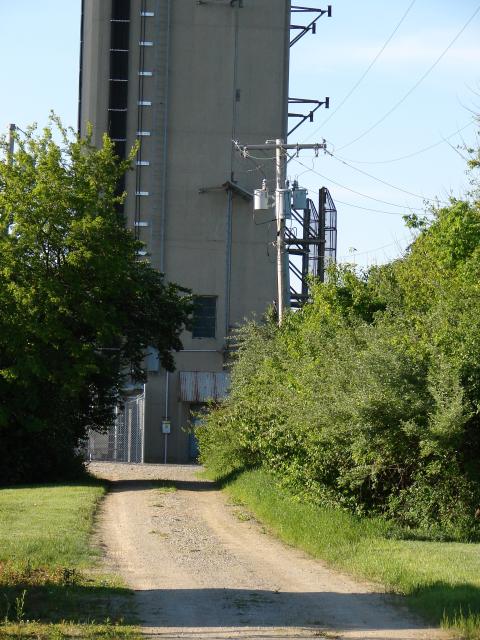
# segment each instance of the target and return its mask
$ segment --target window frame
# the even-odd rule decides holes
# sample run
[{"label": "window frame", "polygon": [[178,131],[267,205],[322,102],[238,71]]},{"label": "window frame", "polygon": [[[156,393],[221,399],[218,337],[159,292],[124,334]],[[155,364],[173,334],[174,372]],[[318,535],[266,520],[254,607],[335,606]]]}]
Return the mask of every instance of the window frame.
[{"label": "window frame", "polygon": [[[217,303],[218,299],[218,295],[193,295],[193,302],[192,327],[191,333],[193,339],[216,339],[217,335],[217,313],[218,307]],[[196,306],[198,300],[210,301],[213,302],[213,314],[204,314],[200,317],[201,321],[200,327],[195,325],[196,319]],[[213,320],[213,326],[208,324]]]}]

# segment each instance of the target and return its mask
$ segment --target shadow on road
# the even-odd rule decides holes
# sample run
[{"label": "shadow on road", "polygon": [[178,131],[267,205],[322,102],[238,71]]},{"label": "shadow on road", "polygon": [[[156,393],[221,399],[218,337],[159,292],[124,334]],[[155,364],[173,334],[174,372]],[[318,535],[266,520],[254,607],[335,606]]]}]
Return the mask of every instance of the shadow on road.
[{"label": "shadow on road", "polygon": [[[393,604],[394,598],[379,593],[357,593],[347,594],[331,592],[279,592],[267,590],[227,589],[206,589],[145,590],[135,592],[142,622],[146,627],[164,627],[187,628],[208,627],[212,628],[252,626],[266,628],[307,627],[324,628],[327,619],[330,627],[346,630],[399,630],[412,628],[412,617],[393,615],[393,609],[385,607],[386,601]],[[429,625],[416,620],[415,629],[427,629]]]},{"label": "shadow on road", "polygon": [[218,490],[219,486],[215,482],[204,480],[192,481],[176,480],[162,480],[107,480],[110,490],[114,492],[131,491],[140,491],[158,488],[160,489],[173,488],[180,490],[194,492],[201,492]]}]

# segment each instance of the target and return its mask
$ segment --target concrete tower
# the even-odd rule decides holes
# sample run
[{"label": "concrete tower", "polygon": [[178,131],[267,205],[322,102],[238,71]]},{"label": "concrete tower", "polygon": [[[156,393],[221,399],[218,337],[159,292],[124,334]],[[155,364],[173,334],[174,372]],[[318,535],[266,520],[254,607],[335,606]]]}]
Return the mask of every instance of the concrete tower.
[{"label": "concrete tower", "polygon": [[[287,122],[290,0],[83,0],[79,117],[79,130],[84,135],[88,121],[93,124],[93,143],[99,143],[105,131],[115,140],[119,155],[125,155],[138,139],[141,147],[133,169],[124,180],[127,197],[124,208],[127,222],[145,245],[145,258],[165,274],[166,279],[191,289],[197,299],[193,332],[184,332],[184,350],[176,356],[176,373],[168,374],[160,368],[154,353],[149,358],[149,375],[144,402],[142,447],[145,462],[164,461],[166,440],[162,431],[162,420],[169,419],[172,433],[168,436],[168,461],[185,462],[195,456],[195,437],[186,429],[192,415],[207,399],[223,397],[229,377],[224,372],[226,338],[233,327],[254,314],[260,316],[276,297],[274,249],[268,245],[274,240],[274,225],[260,224],[272,216],[254,221],[250,194],[260,185],[263,174],[253,163],[242,160],[232,148],[232,140],[259,142],[286,136]],[[267,178],[272,179],[273,161],[262,165]]]}]

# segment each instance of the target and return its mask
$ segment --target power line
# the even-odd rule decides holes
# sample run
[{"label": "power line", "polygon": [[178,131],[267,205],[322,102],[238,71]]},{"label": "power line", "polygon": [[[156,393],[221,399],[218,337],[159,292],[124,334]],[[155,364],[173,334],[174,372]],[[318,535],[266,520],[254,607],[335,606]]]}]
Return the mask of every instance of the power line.
[{"label": "power line", "polygon": [[333,158],[350,168],[357,172],[398,191],[402,192],[408,195],[430,202],[437,202],[441,204],[450,204],[445,201],[441,201],[437,198],[429,198],[415,193],[394,185],[369,173],[350,164],[344,160],[337,157],[332,153],[327,151],[326,153]]},{"label": "power line", "polygon": [[[349,202],[343,201],[335,197],[335,204],[340,204],[369,212],[389,215],[402,216],[407,215],[403,212],[395,211],[387,211],[359,205]],[[306,184],[302,181],[301,186],[308,189],[310,191],[314,191],[318,189]],[[406,206],[402,208],[406,210],[411,208]]]},{"label": "power line", "polygon": [[472,120],[462,127],[458,129],[444,138],[430,145],[405,155],[390,159],[373,161],[357,160],[346,158],[339,158],[337,155],[337,158],[342,160],[347,161],[358,164],[384,164],[391,163],[399,161],[410,158],[430,150],[444,143],[448,140],[472,125],[476,121],[472,119]]},{"label": "power line", "polygon": [[[340,200],[335,197],[335,203],[337,203],[356,208],[370,212],[384,214],[389,215],[404,216],[405,214],[400,212],[396,212],[380,210],[362,206]],[[406,206],[405,209],[409,209]]]},{"label": "power line", "polygon": [[411,210],[416,211],[420,211],[424,212],[426,210],[423,208],[401,205],[387,201],[382,200],[368,195],[355,190],[342,184],[337,182],[302,163],[300,160],[296,159],[297,162],[302,166],[325,180],[326,180],[339,187],[345,189],[362,197],[364,197],[380,203],[385,204],[399,208]]},{"label": "power line", "polygon": [[373,249],[372,249],[360,252],[354,252],[353,251],[351,255],[346,255],[338,257],[338,261],[340,261],[346,258],[353,258],[354,261],[357,256],[365,255],[376,252],[389,247],[394,246],[398,244],[398,241],[396,241]]},{"label": "power line", "polygon": [[417,0],[412,0],[412,1],[392,32],[365,71],[336,108],[323,122],[315,131],[305,138],[305,140],[309,139],[315,135],[319,130],[323,128],[326,123],[336,114],[355,91],[370,71],[384,51],[406,18],[416,1]]},{"label": "power line", "polygon": [[434,69],[465,30],[480,11],[480,4],[474,12],[456,35],[428,69],[404,95],[402,98],[377,121],[361,134],[351,141],[339,148],[340,150],[350,146],[364,137],[384,121],[388,117],[409,97]]}]

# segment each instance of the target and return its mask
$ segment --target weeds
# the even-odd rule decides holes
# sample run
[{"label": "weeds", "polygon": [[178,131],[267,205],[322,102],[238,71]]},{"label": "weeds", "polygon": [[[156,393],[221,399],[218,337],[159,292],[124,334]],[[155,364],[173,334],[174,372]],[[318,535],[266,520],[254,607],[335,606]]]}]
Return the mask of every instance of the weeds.
[{"label": "weeds", "polygon": [[178,489],[175,483],[172,481],[164,480],[166,481],[157,481],[156,484],[156,491],[160,492],[161,493],[173,493],[177,491]]},{"label": "weeds", "polygon": [[421,540],[404,540],[387,537],[388,528],[382,519],[361,518],[339,509],[323,507],[293,499],[287,491],[279,487],[268,473],[257,470],[244,472],[224,484],[230,502],[245,505],[261,523],[265,532],[272,531],[287,543],[298,547],[338,568],[385,585],[389,590],[406,596],[406,602],[433,622],[455,631],[460,631],[467,640],[480,640],[480,557],[478,544]]},{"label": "weeds", "polygon": [[75,623],[43,624],[39,622],[0,624],[0,640],[68,640],[72,638],[77,638],[83,640],[142,640],[141,634],[133,627],[126,625],[121,621],[117,623],[107,619],[102,622],[91,621],[86,623]]},{"label": "weeds", "polygon": [[97,483],[90,485],[64,485],[5,489],[0,494],[0,640],[65,640],[73,638],[84,640],[137,640],[139,636],[134,628],[120,619],[131,615],[131,591],[122,586],[117,577],[99,574],[95,569],[96,555],[89,543],[94,511],[105,489]]},{"label": "weeds", "polygon": [[461,629],[463,640],[480,640],[480,614],[470,611],[465,615],[460,607],[459,612],[451,616],[444,613],[441,623],[443,628],[452,629]]}]

